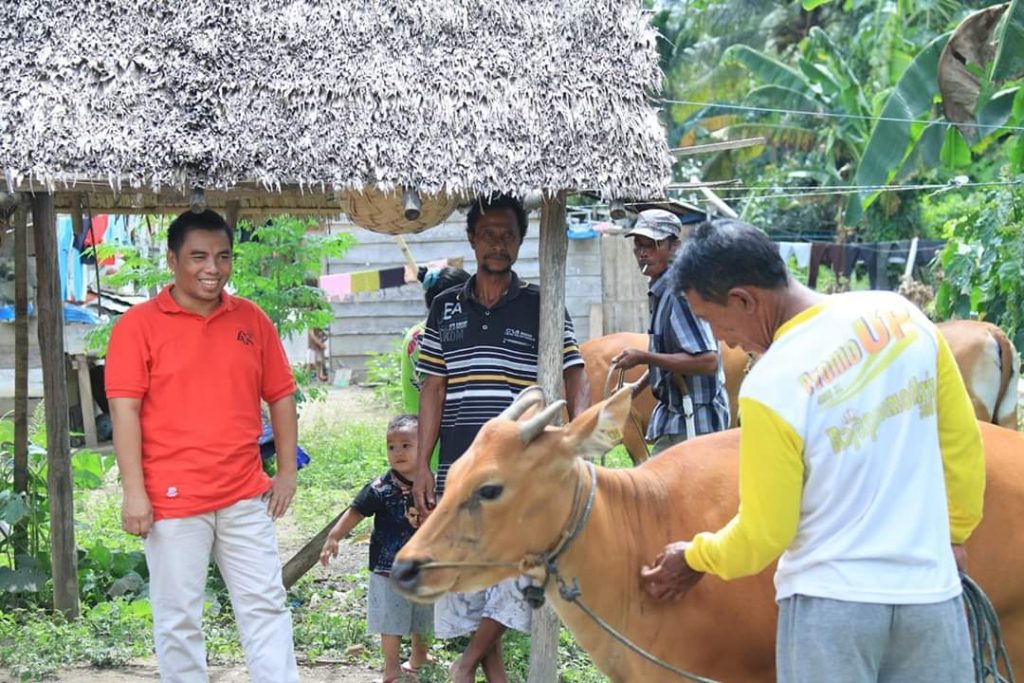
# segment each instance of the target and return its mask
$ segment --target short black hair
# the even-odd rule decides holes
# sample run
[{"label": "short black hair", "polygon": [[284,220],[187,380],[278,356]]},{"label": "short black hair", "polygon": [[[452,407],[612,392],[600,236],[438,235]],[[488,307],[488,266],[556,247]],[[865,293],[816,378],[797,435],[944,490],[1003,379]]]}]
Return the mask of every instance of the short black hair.
[{"label": "short black hair", "polygon": [[478,197],[472,204],[467,216],[467,234],[474,234],[477,223],[483,212],[501,210],[511,210],[515,216],[520,235],[520,241],[524,240],[527,233],[528,224],[527,213],[521,200],[511,195],[503,194],[498,194]]},{"label": "short black hair", "polygon": [[437,296],[448,289],[458,286],[464,283],[470,278],[470,274],[463,269],[449,266],[439,270],[436,276],[432,277],[432,281],[428,286],[426,281],[427,275],[431,272],[425,267],[420,267],[417,274],[417,278],[425,287],[424,297],[428,310]]},{"label": "short black hair", "polygon": [[752,286],[767,289],[780,289],[788,284],[788,271],[776,244],[763,232],[754,226],[735,219],[714,219],[699,224],[687,239],[682,241],[670,273],[671,281],[677,292],[695,291],[704,299],[722,304],[726,301],[729,291],[735,287]]},{"label": "short black hair", "polygon": [[188,233],[195,230],[222,231],[228,236],[229,244],[233,247],[234,237],[233,230],[222,216],[213,210],[207,209],[201,212],[186,211],[173,220],[169,227],[167,235],[167,246],[168,250],[178,255]]},{"label": "short black hair", "polygon": [[407,429],[417,429],[418,425],[418,416],[413,414],[402,414],[392,418],[387,427],[387,433]]}]

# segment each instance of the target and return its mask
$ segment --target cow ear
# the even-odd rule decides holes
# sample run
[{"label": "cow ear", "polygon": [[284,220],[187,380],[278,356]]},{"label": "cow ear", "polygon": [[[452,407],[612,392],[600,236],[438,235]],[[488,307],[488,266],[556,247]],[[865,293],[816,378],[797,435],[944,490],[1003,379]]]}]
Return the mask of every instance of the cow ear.
[{"label": "cow ear", "polygon": [[574,453],[589,460],[602,456],[622,441],[624,428],[631,409],[632,387],[626,386],[619,390],[611,397],[602,403],[592,407],[572,422],[566,429],[566,437]]}]

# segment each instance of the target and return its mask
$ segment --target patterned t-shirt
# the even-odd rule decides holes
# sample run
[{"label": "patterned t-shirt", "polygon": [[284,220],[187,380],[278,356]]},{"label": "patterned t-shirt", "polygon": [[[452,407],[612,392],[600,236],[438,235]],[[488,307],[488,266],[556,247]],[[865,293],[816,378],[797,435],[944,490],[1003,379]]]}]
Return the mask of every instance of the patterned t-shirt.
[{"label": "patterned t-shirt", "polygon": [[371,537],[369,557],[369,570],[376,573],[389,573],[398,552],[411,537],[415,530],[407,512],[411,506],[411,494],[412,482],[405,479],[392,469],[385,474],[376,478],[364,487],[357,495],[352,504],[352,508],[361,515],[374,518],[373,531]]},{"label": "patterned t-shirt", "polygon": [[[540,318],[540,292],[537,286],[523,282],[513,273],[507,293],[496,305],[488,309],[474,299],[475,275],[461,287],[449,289],[433,300],[422,338],[417,370],[426,374],[445,377],[447,381],[440,431],[440,462],[437,475],[437,490],[442,493],[448,469],[468,448],[484,423],[500,414],[524,388],[536,384],[538,369],[538,338]],[[563,369],[583,364],[571,319],[566,311],[563,335]]]}]

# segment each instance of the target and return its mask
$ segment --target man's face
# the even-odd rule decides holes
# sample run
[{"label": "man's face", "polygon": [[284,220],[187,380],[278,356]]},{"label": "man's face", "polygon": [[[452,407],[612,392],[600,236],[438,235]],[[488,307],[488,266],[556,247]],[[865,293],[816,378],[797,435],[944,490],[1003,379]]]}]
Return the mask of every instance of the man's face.
[{"label": "man's face", "polygon": [[514,212],[509,209],[496,209],[481,213],[473,232],[469,234],[469,242],[475,253],[479,271],[489,274],[498,275],[508,273],[516,261],[522,241]]},{"label": "man's face", "polygon": [[655,279],[659,277],[668,269],[674,255],[678,240],[668,238],[658,241],[642,235],[634,235],[633,240],[633,252],[642,273],[649,278]]},{"label": "man's face", "polygon": [[705,299],[695,290],[687,290],[685,294],[692,312],[709,323],[716,338],[732,346],[739,346],[749,352],[764,354],[771,342],[773,333],[762,318],[764,308],[758,300],[750,295],[747,290],[736,288],[730,292],[724,304]]},{"label": "man's face", "polygon": [[224,231],[192,230],[186,234],[185,239],[178,253],[167,251],[167,262],[174,275],[175,291],[179,304],[188,309],[190,304],[201,308],[211,303],[219,301],[220,295],[232,272],[232,249],[228,236]]}]

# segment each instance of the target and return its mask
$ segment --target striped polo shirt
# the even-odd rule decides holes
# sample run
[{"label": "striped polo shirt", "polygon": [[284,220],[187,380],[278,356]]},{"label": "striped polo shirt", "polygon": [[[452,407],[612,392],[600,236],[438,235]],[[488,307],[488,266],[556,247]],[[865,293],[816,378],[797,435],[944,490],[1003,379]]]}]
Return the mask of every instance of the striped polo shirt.
[{"label": "striped polo shirt", "polygon": [[[436,489],[442,493],[448,469],[467,449],[484,423],[500,414],[525,387],[536,384],[538,369],[538,338],[540,315],[540,292],[537,286],[523,282],[514,274],[505,296],[491,308],[486,308],[475,299],[474,291],[476,276],[472,276],[463,286],[450,289],[437,296],[432,304],[422,337],[417,372],[446,377],[447,383],[440,430],[440,454]],[[564,368],[583,364],[571,319],[566,312],[563,338]]]}]

